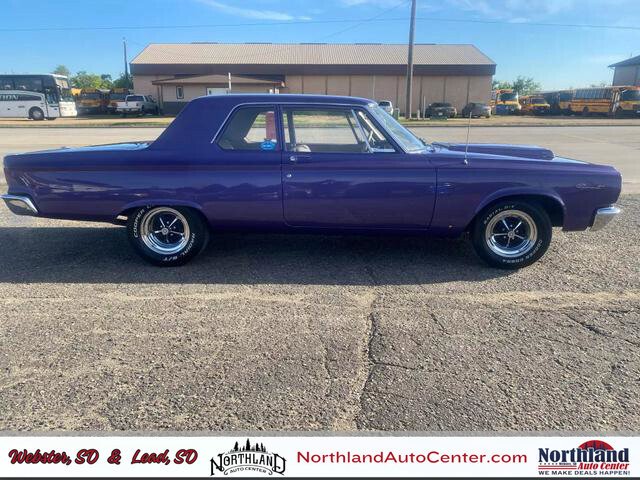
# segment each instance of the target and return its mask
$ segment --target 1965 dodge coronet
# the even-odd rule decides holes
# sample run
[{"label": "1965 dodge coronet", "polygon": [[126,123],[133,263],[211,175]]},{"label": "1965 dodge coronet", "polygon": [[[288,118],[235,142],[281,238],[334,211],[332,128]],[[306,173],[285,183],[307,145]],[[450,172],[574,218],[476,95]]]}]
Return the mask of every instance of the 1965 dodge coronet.
[{"label": "1965 dodge coronet", "polygon": [[295,95],[224,95],[194,99],[156,141],[62,149],[6,156],[4,162],[9,194],[1,196],[14,214],[126,224],[130,241],[140,256],[157,265],[180,265],[197,255],[206,245],[211,231],[236,230],[342,232],[409,232],[452,237],[468,232],[477,254],[493,267],[520,268],[539,260],[550,244],[553,225],[568,231],[603,228],[620,210],[614,205],[621,191],[621,176],[614,168],[555,156],[550,150],[534,146],[475,144],[428,143],[414,136],[371,100],[347,97]]}]

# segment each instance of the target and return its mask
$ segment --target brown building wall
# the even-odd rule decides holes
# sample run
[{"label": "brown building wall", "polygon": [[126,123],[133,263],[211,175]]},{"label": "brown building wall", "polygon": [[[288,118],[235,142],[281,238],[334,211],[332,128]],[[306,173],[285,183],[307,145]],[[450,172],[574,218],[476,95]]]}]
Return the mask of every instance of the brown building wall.
[{"label": "brown building wall", "polygon": [[[286,75],[284,88],[280,91],[284,93],[299,93],[359,96],[376,100],[389,100],[404,113],[405,99],[406,77],[402,75]],[[414,114],[434,102],[450,102],[460,111],[469,101],[489,102],[491,90],[491,75],[473,76],[442,76],[416,75],[413,82],[412,109]],[[135,93],[152,95],[157,99],[160,94],[159,87],[152,85],[152,81],[162,78],[170,78],[172,75],[135,75],[134,80]],[[206,94],[206,85],[185,86],[185,101]],[[175,101],[175,86],[165,86],[165,101]],[[267,91],[269,89],[258,90],[254,86],[247,89],[239,88],[235,91]]]}]

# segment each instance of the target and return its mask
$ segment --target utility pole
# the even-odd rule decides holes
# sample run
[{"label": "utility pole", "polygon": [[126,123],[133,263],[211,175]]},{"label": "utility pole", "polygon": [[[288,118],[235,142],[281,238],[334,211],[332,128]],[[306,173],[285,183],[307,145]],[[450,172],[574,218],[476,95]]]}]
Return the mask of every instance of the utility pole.
[{"label": "utility pole", "polygon": [[405,118],[409,119],[411,118],[412,96],[413,62],[413,55],[415,31],[416,7],[417,0],[412,0],[411,13],[409,37],[408,54],[407,76],[406,93]]},{"label": "utility pole", "polygon": [[123,37],[123,42],[124,62],[124,66],[125,70],[124,70],[127,87],[128,88],[131,86],[130,79],[129,80],[128,66],[127,51],[126,38]]}]

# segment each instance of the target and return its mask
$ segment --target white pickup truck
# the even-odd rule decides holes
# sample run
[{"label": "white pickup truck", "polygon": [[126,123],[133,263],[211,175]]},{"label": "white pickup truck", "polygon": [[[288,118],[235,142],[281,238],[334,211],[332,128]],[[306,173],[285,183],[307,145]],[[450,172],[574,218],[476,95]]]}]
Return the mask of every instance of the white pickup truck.
[{"label": "white pickup truck", "polygon": [[159,112],[158,104],[149,96],[143,95],[127,95],[124,102],[117,102],[116,107],[116,112],[121,113],[124,117],[128,114],[134,114],[143,115],[147,113],[157,115]]}]

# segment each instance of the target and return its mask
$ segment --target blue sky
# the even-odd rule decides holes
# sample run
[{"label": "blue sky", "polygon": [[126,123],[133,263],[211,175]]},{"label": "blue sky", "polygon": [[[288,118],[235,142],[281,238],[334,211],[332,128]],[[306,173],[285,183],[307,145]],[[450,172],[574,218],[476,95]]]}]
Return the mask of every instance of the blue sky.
[{"label": "blue sky", "polygon": [[[124,35],[127,39],[131,58],[149,43],[206,41],[229,42],[365,42],[406,43],[410,3],[397,0],[104,0],[98,2],[66,0],[1,0],[3,13],[0,28],[0,72],[48,72],[62,62],[74,72],[79,70],[116,75],[123,71],[121,42]],[[496,78],[509,81],[519,75],[532,76],[548,89],[579,86],[611,81],[612,73],[606,65],[640,53],[640,29],[622,30],[576,27],[533,26],[526,23],[567,23],[640,27],[640,0],[418,0],[417,43],[473,43],[498,64]],[[112,27],[131,26],[172,26],[177,25],[220,25],[194,28],[122,29]],[[6,29],[34,29],[60,27],[64,30],[15,32]],[[73,30],[79,27],[111,27],[107,30]],[[378,21],[359,23],[376,16]],[[331,20],[347,22],[313,23]],[[505,23],[478,23],[485,21],[497,21]],[[473,21],[468,23],[441,19]]]}]

